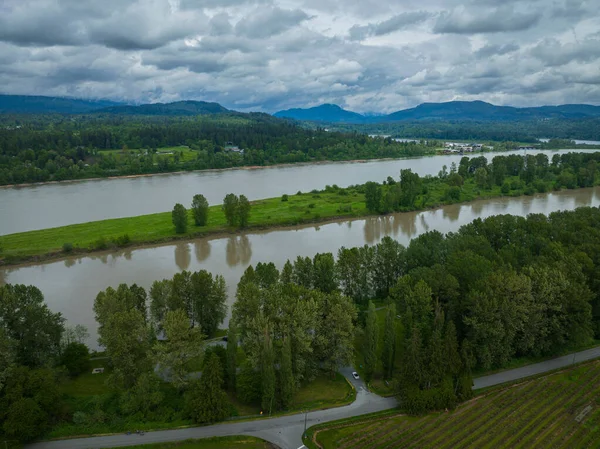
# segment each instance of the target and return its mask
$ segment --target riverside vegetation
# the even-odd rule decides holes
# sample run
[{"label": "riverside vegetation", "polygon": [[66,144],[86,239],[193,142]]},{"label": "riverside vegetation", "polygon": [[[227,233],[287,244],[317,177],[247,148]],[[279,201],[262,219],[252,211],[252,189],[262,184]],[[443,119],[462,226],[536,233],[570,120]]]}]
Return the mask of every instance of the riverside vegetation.
[{"label": "riverside vegetation", "polygon": [[[0,260],[6,264],[41,258],[60,257],[72,253],[92,251],[215,234],[234,232],[241,226],[247,229],[294,225],[344,217],[359,217],[371,214],[418,210],[477,199],[507,195],[516,196],[566,188],[588,187],[597,184],[600,153],[571,153],[553,156],[551,161],[544,153],[533,156],[495,156],[489,164],[485,157],[463,158],[457,166],[444,167],[436,177],[423,177],[404,169],[398,179],[389,178],[380,184],[372,182],[346,188],[327,186],[324,190],[293,194],[247,203],[242,194],[235,203],[235,194],[230,198],[235,206],[242,199],[243,220],[235,213],[228,218],[226,210],[221,206],[207,207],[206,200],[196,195],[190,210],[183,214],[183,209],[179,208],[180,228],[174,228],[172,213],[161,213],[128,218],[114,219],[9,235],[0,237]],[[195,226],[187,226],[192,221]]]},{"label": "riverside vegetation", "polygon": [[[205,271],[177,273],[172,279],[155,282],[149,292],[133,284],[99,292],[94,305],[101,344],[106,348],[105,359],[91,362],[106,367],[104,375],[90,375],[84,333],[66,329],[62,317],[44,306],[42,293],[35,287],[7,285],[0,288],[0,421],[4,439],[16,440],[171,427],[218,421],[235,414],[270,413],[349,403],[354,397],[337,370],[356,361],[370,385],[388,380],[391,394],[399,396],[404,413],[422,414],[430,410],[452,409],[471,395],[471,372],[500,369],[521,357],[545,357],[586,346],[600,337],[600,208],[581,208],[574,211],[524,217],[505,215],[476,220],[445,236],[435,230],[414,238],[406,248],[387,236],[375,247],[341,248],[335,258],[331,252],[289,261],[279,271],[273,263],[261,263],[247,269],[237,287],[226,348],[207,344],[205,338],[214,336],[225,313],[225,287],[223,279]],[[200,380],[190,374],[202,370]]]}]

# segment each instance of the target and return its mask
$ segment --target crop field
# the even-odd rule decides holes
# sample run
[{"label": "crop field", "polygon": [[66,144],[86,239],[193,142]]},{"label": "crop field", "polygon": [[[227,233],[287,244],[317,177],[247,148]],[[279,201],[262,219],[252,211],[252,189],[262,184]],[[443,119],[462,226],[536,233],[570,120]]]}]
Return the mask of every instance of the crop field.
[{"label": "crop field", "polygon": [[373,448],[528,448],[600,448],[600,360],[574,368],[508,387],[499,388],[462,405],[454,411],[430,414],[423,417],[408,417],[400,414],[367,420],[361,423],[352,423],[322,428],[314,431],[316,441],[324,448]]}]

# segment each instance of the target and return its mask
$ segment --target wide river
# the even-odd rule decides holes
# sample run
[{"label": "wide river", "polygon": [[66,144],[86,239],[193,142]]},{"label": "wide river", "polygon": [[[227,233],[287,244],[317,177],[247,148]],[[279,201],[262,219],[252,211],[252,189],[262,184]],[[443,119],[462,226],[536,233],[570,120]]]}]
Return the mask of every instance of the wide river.
[{"label": "wide river", "polygon": [[248,265],[271,261],[280,267],[288,260],[301,256],[312,256],[319,252],[337,252],[339,248],[375,244],[388,234],[406,246],[411,239],[426,231],[437,230],[444,233],[454,230],[478,217],[486,217],[498,214],[512,214],[522,216],[532,213],[548,214],[558,210],[570,210],[583,206],[600,206],[600,187],[536,195],[531,197],[501,198],[443,207],[435,210],[353,220],[343,220],[326,224],[288,228],[215,239],[204,238],[191,241],[69,259],[41,264],[0,269],[0,282],[32,284],[41,289],[50,308],[61,313],[72,324],[83,324],[89,328],[91,336],[89,344],[96,347],[96,327],[92,306],[97,293],[109,286],[115,287],[122,283],[136,283],[148,289],[154,280],[172,277],[174,273],[184,270],[205,270],[225,276],[229,293],[229,306],[232,302],[237,283]]},{"label": "wide river", "polygon": [[[227,193],[244,194],[251,200],[280,196],[285,193],[293,194],[300,190],[304,192],[335,184],[341,187],[373,181],[381,182],[389,176],[397,178],[401,169],[410,168],[421,175],[437,175],[443,165],[458,164],[462,155],[441,155],[427,157],[382,161],[311,164],[264,168],[215,171],[204,171],[130,178],[93,180],[7,188],[0,188],[0,235],[61,226],[110,218],[126,217],[168,211],[178,202],[188,206],[195,194],[202,193],[211,204],[220,204]],[[488,159],[500,155],[525,153],[514,151],[510,152],[484,153]],[[550,159],[553,155],[577,150],[561,150],[557,151],[544,151]],[[535,154],[540,151],[530,151],[526,154]]]}]

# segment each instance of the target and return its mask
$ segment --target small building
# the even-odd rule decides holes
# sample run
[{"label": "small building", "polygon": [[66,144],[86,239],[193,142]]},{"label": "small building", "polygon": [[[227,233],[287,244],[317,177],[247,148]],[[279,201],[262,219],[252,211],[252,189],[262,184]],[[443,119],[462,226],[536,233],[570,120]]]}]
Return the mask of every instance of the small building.
[{"label": "small building", "polygon": [[92,374],[103,374],[104,372],[104,368],[102,367],[98,368],[94,368],[92,372]]}]

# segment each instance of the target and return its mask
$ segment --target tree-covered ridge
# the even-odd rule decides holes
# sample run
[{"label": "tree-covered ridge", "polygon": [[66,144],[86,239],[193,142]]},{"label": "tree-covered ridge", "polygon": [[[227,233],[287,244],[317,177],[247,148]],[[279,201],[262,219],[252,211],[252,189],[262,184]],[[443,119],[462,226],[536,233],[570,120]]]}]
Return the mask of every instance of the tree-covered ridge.
[{"label": "tree-covered ridge", "polygon": [[501,142],[509,141],[518,142],[534,142],[540,138],[571,139],[579,139],[600,141],[600,117],[582,117],[580,118],[552,118],[541,120],[524,119],[516,121],[491,121],[446,119],[437,121],[413,121],[365,124],[343,124],[337,123],[328,126],[333,130],[345,132],[357,132],[389,135],[400,138],[425,138],[447,140],[479,140]]},{"label": "tree-covered ridge", "polygon": [[[422,144],[396,142],[390,139],[374,139],[361,134],[332,132],[305,129],[295,124],[263,114],[228,113],[191,117],[177,117],[119,116],[108,114],[66,117],[48,116],[20,117],[4,117],[0,129],[0,185],[30,182],[57,181],[69,179],[155,173],[182,170],[194,170],[329,160],[348,160],[421,155],[433,151]],[[158,151],[158,148],[185,146],[186,148]]]}]

